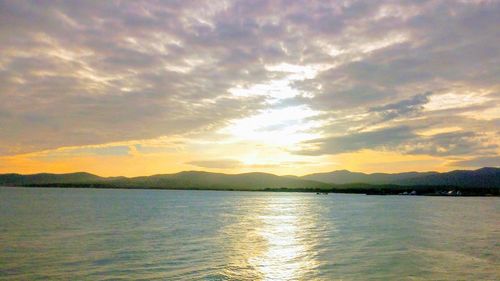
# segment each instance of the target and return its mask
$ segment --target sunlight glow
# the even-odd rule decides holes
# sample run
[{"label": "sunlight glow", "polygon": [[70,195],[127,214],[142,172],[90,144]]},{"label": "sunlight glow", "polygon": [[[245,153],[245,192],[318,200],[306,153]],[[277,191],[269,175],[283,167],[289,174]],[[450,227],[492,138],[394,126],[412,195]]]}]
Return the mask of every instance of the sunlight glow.
[{"label": "sunlight glow", "polygon": [[481,96],[484,94],[481,92],[474,92],[466,91],[464,92],[450,92],[445,94],[432,96],[430,98],[430,102],[423,106],[427,110],[440,110],[454,108],[460,108],[469,106],[476,105],[486,102],[488,98]]},{"label": "sunlight glow", "polygon": [[372,41],[369,43],[361,44],[359,48],[364,53],[369,53],[395,44],[402,43],[410,39],[409,38],[408,36],[404,34],[393,34],[395,35],[390,35],[381,39],[381,40],[376,41]]},{"label": "sunlight glow", "polygon": [[285,76],[262,83],[249,86],[237,86],[228,90],[231,94],[237,97],[259,96],[263,96],[267,97],[270,103],[274,103],[280,100],[297,96],[301,94],[301,91],[291,85],[292,82],[315,78],[319,71],[327,68],[327,65],[296,65],[284,63],[273,65],[266,65],[266,70],[274,72]]},{"label": "sunlight glow", "polygon": [[307,118],[315,116],[317,113],[305,106],[296,106],[279,109],[268,110],[253,116],[235,121],[221,132],[230,134],[239,139],[253,141],[257,141],[265,143],[269,145],[274,145],[290,147],[306,140],[321,137],[318,133],[311,132],[312,129],[320,125],[318,121],[307,121]]}]

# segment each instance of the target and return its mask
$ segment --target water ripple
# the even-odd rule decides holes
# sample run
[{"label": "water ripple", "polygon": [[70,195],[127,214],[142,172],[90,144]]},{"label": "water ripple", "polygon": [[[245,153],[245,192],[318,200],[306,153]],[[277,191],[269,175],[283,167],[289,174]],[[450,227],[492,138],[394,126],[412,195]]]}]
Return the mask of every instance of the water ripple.
[{"label": "water ripple", "polygon": [[449,198],[343,195],[318,196],[314,194],[290,193],[189,191],[45,189],[0,188],[0,279],[5,280],[367,280],[420,280],[424,279],[455,280],[500,280],[500,255],[499,200],[495,198]]}]

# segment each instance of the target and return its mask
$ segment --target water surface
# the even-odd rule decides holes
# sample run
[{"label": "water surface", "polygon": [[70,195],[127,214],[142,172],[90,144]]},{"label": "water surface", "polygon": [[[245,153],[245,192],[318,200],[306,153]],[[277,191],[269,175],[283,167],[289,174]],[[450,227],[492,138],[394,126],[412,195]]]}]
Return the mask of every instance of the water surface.
[{"label": "water surface", "polygon": [[464,198],[348,195],[321,195],[302,193],[142,190],[66,189],[44,188],[14,188],[0,187],[0,280],[298,280],[500,280],[500,198]]}]

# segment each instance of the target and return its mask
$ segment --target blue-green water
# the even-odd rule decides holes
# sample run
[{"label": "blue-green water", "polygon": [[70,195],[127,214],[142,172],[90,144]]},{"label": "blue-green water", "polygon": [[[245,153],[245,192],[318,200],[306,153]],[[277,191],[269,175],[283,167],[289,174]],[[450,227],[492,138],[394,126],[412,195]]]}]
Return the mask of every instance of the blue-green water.
[{"label": "blue-green water", "polygon": [[1,187],[0,192],[0,279],[7,280],[293,280],[500,280],[500,198],[461,198],[346,195],[321,195],[302,193],[136,190],[57,189],[45,188],[11,188]]}]

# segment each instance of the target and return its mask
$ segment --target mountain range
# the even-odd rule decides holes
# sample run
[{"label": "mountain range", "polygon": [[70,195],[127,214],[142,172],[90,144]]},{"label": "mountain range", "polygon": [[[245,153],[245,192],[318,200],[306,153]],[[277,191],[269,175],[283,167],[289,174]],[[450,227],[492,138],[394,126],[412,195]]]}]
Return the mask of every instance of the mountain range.
[{"label": "mountain range", "polygon": [[445,186],[468,187],[479,187],[483,188],[496,187],[500,187],[500,168],[487,167],[475,170],[457,170],[443,173],[433,172],[425,172],[421,173],[417,172],[397,173],[393,174],[385,173],[375,173],[369,174],[353,172],[342,170],[325,173],[320,173],[312,174],[301,177],[303,179],[318,181],[328,183],[339,184],[362,183],[376,185],[382,185],[391,184],[405,186]]},{"label": "mountain range", "polygon": [[304,179],[297,179],[264,173],[227,174],[198,171],[187,171],[173,174],[165,174],[127,178],[125,177],[101,177],[88,173],[81,172],[77,173],[61,174],[46,174],[48,173],[30,175],[8,174],[0,174],[0,185],[9,186],[86,186],[136,188],[148,188],[189,189],[221,189],[252,190],[262,190],[268,188],[274,189],[281,188],[296,189],[300,188],[305,189],[325,189],[331,187],[331,184]]},{"label": "mountain range", "polygon": [[457,170],[443,173],[433,172],[414,172],[390,174],[386,173],[375,173],[369,174],[340,170],[327,173],[318,173],[306,175],[301,177],[293,176],[281,176],[265,173],[254,173],[232,174],[214,173],[199,171],[188,171],[172,174],[165,174],[137,177],[102,177],[85,172],[62,174],[51,174],[45,173],[29,175],[11,174],[0,174],[0,185],[9,186],[82,186],[140,188],[197,189],[224,189],[247,190],[282,189],[319,189],[360,187],[381,186],[387,185],[392,186],[442,186],[472,188],[500,188],[500,168],[485,167],[477,170]]}]

